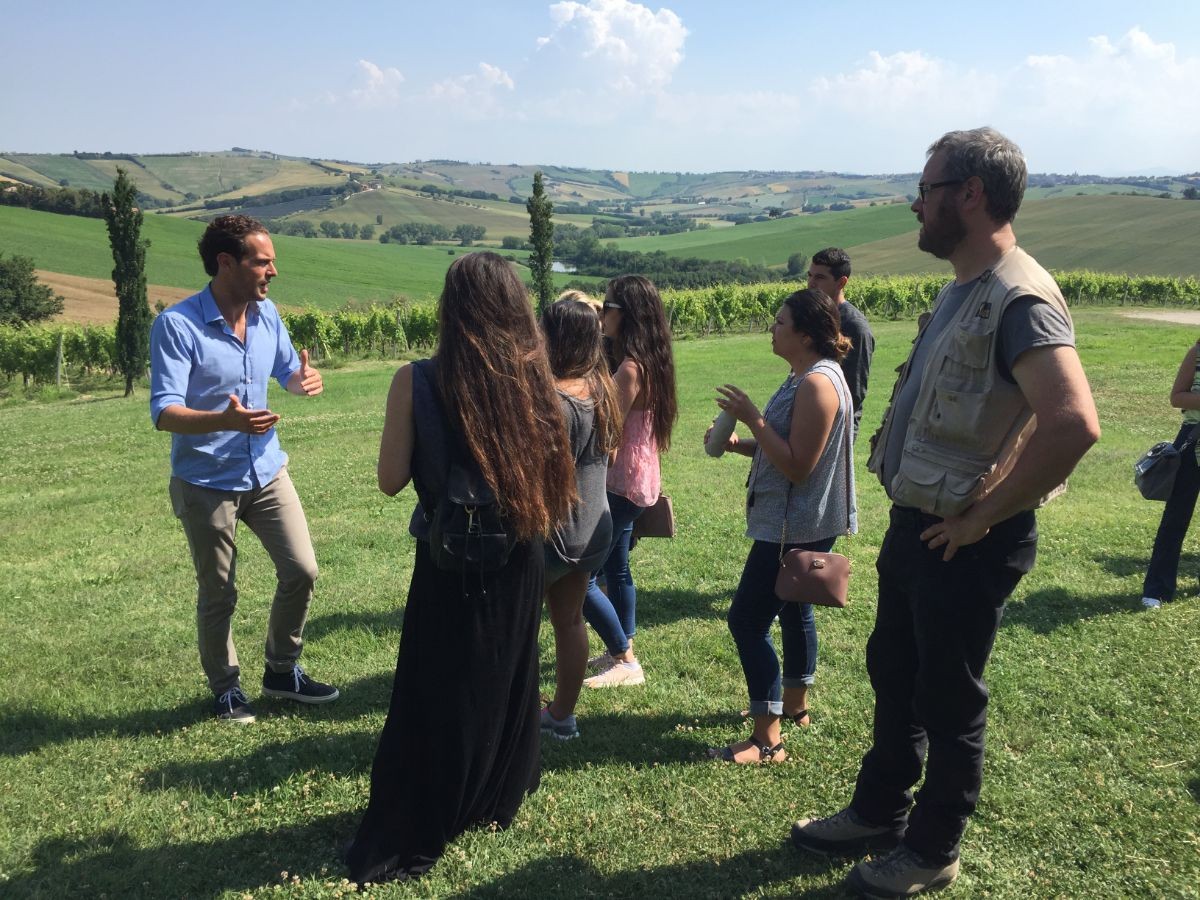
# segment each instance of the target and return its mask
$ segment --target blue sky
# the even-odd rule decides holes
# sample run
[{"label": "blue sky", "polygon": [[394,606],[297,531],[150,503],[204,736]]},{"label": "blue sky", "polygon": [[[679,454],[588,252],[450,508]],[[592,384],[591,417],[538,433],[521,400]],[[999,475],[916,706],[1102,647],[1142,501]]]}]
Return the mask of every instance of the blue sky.
[{"label": "blue sky", "polygon": [[297,155],[382,163],[437,158],[634,170],[819,169],[864,173],[917,171],[928,143],[946,130],[992,124],[1021,144],[1033,171],[1123,174],[1200,171],[1200,9],[1194,1],[1129,3],[1010,0],[1007,4],[863,2],[842,3],[588,0],[440,3],[414,2],[178,4],[167,2],[67,3],[49,0],[5,10],[0,38],[0,152],[120,151],[146,153],[247,147]]}]

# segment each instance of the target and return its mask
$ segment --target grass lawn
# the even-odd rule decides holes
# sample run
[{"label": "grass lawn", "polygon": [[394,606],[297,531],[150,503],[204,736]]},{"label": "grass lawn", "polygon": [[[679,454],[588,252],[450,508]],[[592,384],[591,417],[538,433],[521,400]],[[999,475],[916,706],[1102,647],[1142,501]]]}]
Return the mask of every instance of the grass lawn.
[{"label": "grass lawn", "polygon": [[[258,724],[241,728],[212,722],[194,645],[194,585],[184,538],[167,502],[168,438],[150,427],[144,387],[130,400],[104,395],[60,403],[9,403],[0,414],[0,814],[0,895],[7,897],[336,897],[347,891],[337,854],[366,803],[369,767],[387,705],[412,556],[406,525],[414,494],[387,499],[374,488],[375,455],[392,362],[360,362],[325,371],[327,392],[315,401],[271,393],[294,479],[305,504],[322,570],[307,632],[306,663],[316,676],[340,685],[344,698],[327,708],[305,709],[263,700]],[[714,410],[712,385],[734,380],[762,403],[786,374],[762,334],[677,344],[682,413],[664,471],[680,525],[675,541],[645,541],[633,554],[640,595],[639,653],[649,678],[644,687],[585,693],[579,711],[582,739],[543,748],[543,782],[507,832],[468,832],[424,880],[369,892],[380,897],[512,896],[835,897],[848,865],[799,854],[786,841],[791,820],[844,805],[869,738],[872,699],[862,655],[873,620],[876,557],[887,513],[883,491],[864,473],[865,441],[858,451],[861,534],[840,544],[855,562],[850,607],[817,612],[822,644],[812,728],[787,731],[789,762],[766,767],[735,767],[706,761],[703,749],[741,736],[745,686],[723,618],[749,544],[743,536],[744,458],[705,458],[699,440]],[[1080,347],[1100,408],[1105,437],[1083,462],[1067,493],[1041,513],[1040,561],[1010,603],[989,670],[992,704],[983,799],[963,842],[963,875],[944,897],[1196,896],[1200,878],[1200,607],[1195,540],[1185,549],[1181,600],[1153,614],[1139,610],[1140,581],[1162,505],[1142,501],[1131,484],[1131,461],[1153,441],[1174,434],[1179,417],[1164,402],[1179,358],[1196,336],[1191,328],[1122,319],[1113,311],[1085,310],[1077,315]],[[269,560],[249,534],[240,559],[241,601],[234,626],[253,699],[273,579]],[[877,424],[914,323],[879,323],[879,347],[863,430]],[[548,622],[542,633],[543,692],[551,689],[553,664]]]}]

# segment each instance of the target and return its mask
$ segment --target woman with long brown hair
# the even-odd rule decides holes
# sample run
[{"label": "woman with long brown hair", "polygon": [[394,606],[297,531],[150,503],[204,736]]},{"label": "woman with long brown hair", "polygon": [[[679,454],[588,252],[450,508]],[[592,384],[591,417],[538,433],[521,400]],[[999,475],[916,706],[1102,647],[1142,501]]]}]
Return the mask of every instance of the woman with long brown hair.
[{"label": "woman with long brown hair", "polygon": [[605,644],[605,652],[591,662],[599,671],[583,683],[594,688],[644,683],[644,672],[631,647],[636,628],[636,589],[629,567],[629,550],[633,524],[646,508],[656,503],[662,490],[659,455],[670,447],[671,433],[678,411],[670,330],[661,298],[653,283],[640,275],[624,275],[610,281],[603,305],[603,331],[610,341],[616,367],[614,375],[623,422],[622,437],[607,479],[607,494],[614,528],[611,547],[603,568],[607,593],[600,590],[594,577],[590,580],[583,615]]},{"label": "woman with long brown hair", "polygon": [[[507,826],[539,780],[538,665],[537,642],[544,571],[543,540],[568,513],[574,496],[573,465],[553,380],[524,285],[507,262],[494,253],[475,253],[458,258],[449,268],[439,306],[439,342],[434,358],[403,366],[394,377],[388,399],[378,467],[379,488],[391,497],[413,480],[420,500],[409,527],[417,541],[390,707],[372,769],[370,802],[346,857],[356,883],[401,880],[423,874],[443,854],[446,843],[474,824]],[[437,567],[429,543],[430,521],[442,502],[452,460],[474,465],[495,496],[513,546],[506,562],[493,572],[465,566],[460,572]]]},{"label": "woman with long brown hair", "polygon": [[574,711],[585,673],[589,643],[581,609],[591,573],[605,561],[611,542],[611,519],[605,489],[608,464],[621,438],[621,421],[616,392],[603,351],[600,317],[589,301],[572,296],[549,305],[542,315],[541,324],[575,463],[575,482],[578,499],[568,519],[557,526],[546,546],[546,595],[555,638],[556,662],[556,687],[553,700],[541,711],[542,733],[563,741],[579,735]]}]

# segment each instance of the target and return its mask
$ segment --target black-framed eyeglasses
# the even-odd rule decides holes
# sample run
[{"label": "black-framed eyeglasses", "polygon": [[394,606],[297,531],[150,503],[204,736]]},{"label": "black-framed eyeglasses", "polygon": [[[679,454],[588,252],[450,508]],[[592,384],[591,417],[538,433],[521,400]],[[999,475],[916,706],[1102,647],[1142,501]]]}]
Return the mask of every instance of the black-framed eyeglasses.
[{"label": "black-framed eyeglasses", "polygon": [[929,193],[934,190],[941,187],[959,184],[963,183],[967,179],[961,178],[938,181],[930,184],[922,183],[918,183],[917,187],[920,199],[925,202]]}]

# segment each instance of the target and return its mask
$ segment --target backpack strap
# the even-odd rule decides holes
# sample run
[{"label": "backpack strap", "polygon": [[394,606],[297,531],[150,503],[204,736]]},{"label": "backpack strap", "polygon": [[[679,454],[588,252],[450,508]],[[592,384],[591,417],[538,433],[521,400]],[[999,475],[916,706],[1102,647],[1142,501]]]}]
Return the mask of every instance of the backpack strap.
[{"label": "backpack strap", "polygon": [[413,481],[421,509],[415,512],[414,519],[423,512],[425,520],[431,514],[446,487],[450,465],[451,443],[447,421],[436,382],[436,360],[425,359],[413,362],[413,411],[415,439],[413,466]]}]

